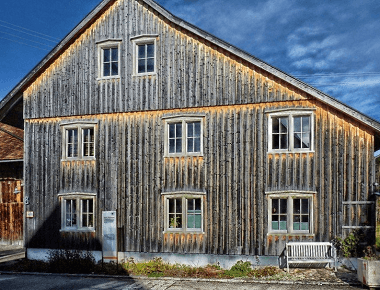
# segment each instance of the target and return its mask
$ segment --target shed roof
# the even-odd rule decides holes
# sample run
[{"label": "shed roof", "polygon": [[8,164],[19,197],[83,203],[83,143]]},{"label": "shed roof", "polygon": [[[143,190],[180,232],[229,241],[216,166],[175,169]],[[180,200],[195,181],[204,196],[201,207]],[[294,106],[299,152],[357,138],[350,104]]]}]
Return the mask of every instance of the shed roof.
[{"label": "shed roof", "polygon": [[19,160],[23,159],[23,143],[24,145],[23,137],[24,131],[21,129],[5,124],[0,122],[0,160],[4,161],[5,160]]},{"label": "shed roof", "polygon": [[[311,96],[332,107],[348,115],[375,130],[377,143],[380,148],[380,123],[347,105],[332,97],[309,85],[270,65],[248,53],[185,21],[175,16],[158,4],[152,0],[139,0],[150,7],[165,18],[183,29],[185,29],[240,58],[305,92]],[[106,10],[118,0],[104,0],[96,7],[49,53],[46,56],[37,66],[32,69],[0,103],[0,120],[22,97],[23,90],[41,74],[68,46],[74,42],[77,37],[99,17]]]}]

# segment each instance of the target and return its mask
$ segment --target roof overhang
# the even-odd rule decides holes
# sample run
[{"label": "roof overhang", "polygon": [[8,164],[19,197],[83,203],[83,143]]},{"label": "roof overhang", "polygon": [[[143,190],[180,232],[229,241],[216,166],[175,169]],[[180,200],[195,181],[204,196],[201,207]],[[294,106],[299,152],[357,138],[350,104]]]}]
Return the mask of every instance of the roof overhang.
[{"label": "roof overhang", "polygon": [[[283,81],[297,88],[320,101],[346,114],[374,130],[375,132],[375,147],[380,148],[380,123],[377,121],[352,108],[332,97],[305,83],[268,64],[248,53],[185,21],[175,16],[154,1],[150,0],[139,0],[149,6],[168,20],[180,27],[240,58]],[[118,0],[104,0],[95,8],[38,64],[23,78],[20,82],[0,103],[0,121],[5,111],[9,111],[22,97],[23,90],[31,83],[66,49],[79,37],[81,33],[91,25],[103,12]]]}]

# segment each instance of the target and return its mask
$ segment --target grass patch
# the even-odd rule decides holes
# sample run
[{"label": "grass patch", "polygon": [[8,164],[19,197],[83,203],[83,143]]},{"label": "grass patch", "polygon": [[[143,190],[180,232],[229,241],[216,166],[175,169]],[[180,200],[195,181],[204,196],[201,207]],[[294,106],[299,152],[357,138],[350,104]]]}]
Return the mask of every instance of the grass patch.
[{"label": "grass patch", "polygon": [[256,279],[279,280],[287,275],[283,271],[276,267],[270,267],[253,268],[250,262],[239,261],[228,270],[221,269],[219,265],[209,265],[202,267],[196,267],[180,264],[173,264],[165,263],[160,257],[147,262],[136,262],[132,259],[127,260],[126,262],[118,265],[114,263],[97,263],[90,252],[61,250],[49,252],[49,262],[44,262],[24,259],[15,262],[0,264],[0,270],[4,271],[27,272],[68,273],[100,274],[117,275],[129,275],[153,277],[168,277],[191,278],[228,278],[248,277]]}]

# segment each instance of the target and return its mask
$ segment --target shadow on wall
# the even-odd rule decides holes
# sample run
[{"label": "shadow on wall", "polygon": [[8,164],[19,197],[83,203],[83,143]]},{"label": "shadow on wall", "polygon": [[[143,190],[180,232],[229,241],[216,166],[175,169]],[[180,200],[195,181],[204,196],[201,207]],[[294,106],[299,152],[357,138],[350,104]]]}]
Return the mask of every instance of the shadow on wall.
[{"label": "shadow on wall", "polygon": [[26,248],[63,249],[97,251],[101,251],[102,247],[100,239],[96,236],[96,232],[68,232],[60,231],[61,225],[60,207],[58,205],[51,214],[37,230],[33,231],[36,217],[28,218],[26,222]]}]

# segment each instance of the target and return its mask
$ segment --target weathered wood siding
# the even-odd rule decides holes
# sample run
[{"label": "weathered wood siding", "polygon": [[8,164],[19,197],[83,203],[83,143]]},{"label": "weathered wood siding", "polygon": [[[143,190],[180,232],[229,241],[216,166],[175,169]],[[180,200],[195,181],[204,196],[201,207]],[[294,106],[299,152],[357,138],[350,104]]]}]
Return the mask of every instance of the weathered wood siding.
[{"label": "weathered wood siding", "polygon": [[[298,100],[306,98],[305,94],[279,81],[224,51],[202,40],[187,31],[180,30],[161,16],[134,0],[119,0],[94,23],[43,73],[29,87],[24,94],[24,113],[26,119],[33,118],[66,116],[135,111],[168,109],[280,101]],[[133,45],[130,38],[141,34],[157,34],[157,75],[143,77],[133,75]],[[98,67],[97,42],[108,39],[122,39],[121,46],[120,79],[98,80]]]},{"label": "weathered wood siding", "polygon": [[[22,242],[23,238],[23,193],[24,191],[21,185],[21,180],[9,179],[2,179],[0,182],[0,243],[7,243]],[[16,187],[20,190],[21,188],[21,192],[17,194],[13,193]]]},{"label": "weathered wood siding", "polygon": [[[283,250],[285,242],[290,239],[320,241],[327,241],[343,233],[342,225],[360,225],[368,221],[366,205],[343,205],[343,201],[367,201],[369,193],[368,189],[373,180],[373,134],[348,118],[315,101],[287,101],[289,102],[207,107],[189,109],[91,115],[80,117],[81,120],[97,120],[96,161],[61,161],[61,141],[60,122],[64,120],[75,120],[79,118],[53,118],[26,120],[25,129],[25,146],[26,150],[25,171],[26,191],[31,195],[31,203],[26,210],[33,210],[38,217],[35,221],[29,220],[27,238],[35,246],[34,241],[38,241],[38,247],[74,246],[78,239],[98,250],[101,237],[101,210],[118,210],[119,250],[123,251],[277,255]],[[315,108],[315,152],[307,153],[267,154],[268,134],[266,108]],[[314,191],[314,236],[268,236],[268,213],[266,192],[287,190]],[[163,234],[164,209],[162,193],[175,190],[205,191],[204,234]],[[164,158],[164,115],[204,113],[204,157]],[[64,192],[92,192],[97,194],[96,233],[92,236],[66,233],[64,237],[59,233],[60,225],[58,194]],[[62,239],[57,238],[54,245],[51,237],[55,234]]]}]

